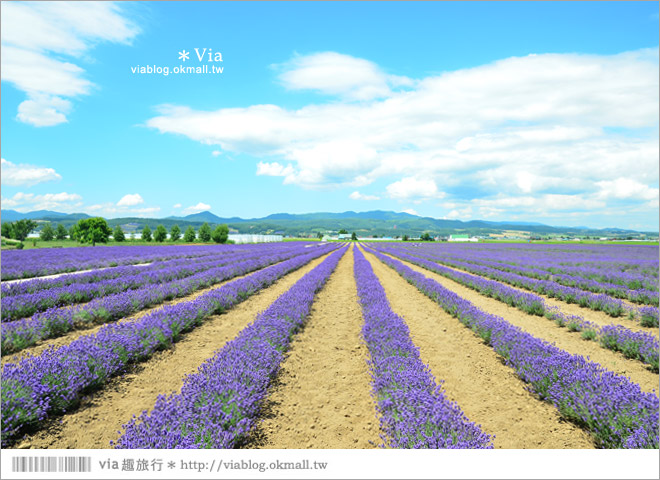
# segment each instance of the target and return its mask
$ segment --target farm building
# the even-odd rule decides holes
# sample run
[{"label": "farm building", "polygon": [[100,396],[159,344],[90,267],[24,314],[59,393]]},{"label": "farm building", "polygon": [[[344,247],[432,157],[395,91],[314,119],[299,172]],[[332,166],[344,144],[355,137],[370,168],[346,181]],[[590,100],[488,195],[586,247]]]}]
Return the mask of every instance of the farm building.
[{"label": "farm building", "polygon": [[475,237],[470,237],[469,235],[465,234],[459,234],[455,235],[450,235],[448,241],[451,242],[478,242],[478,239]]}]

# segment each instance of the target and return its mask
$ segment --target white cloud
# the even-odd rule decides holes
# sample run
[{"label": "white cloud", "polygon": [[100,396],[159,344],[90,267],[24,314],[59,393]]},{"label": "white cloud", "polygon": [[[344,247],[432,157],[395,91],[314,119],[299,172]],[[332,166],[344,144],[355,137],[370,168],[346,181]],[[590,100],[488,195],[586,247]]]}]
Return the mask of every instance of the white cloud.
[{"label": "white cloud", "polygon": [[16,165],[3,158],[1,159],[2,179],[2,184],[10,186],[32,186],[39,183],[57,180],[61,180],[62,177],[52,168],[41,167],[23,164]]},{"label": "white cloud", "polygon": [[48,126],[52,126],[67,122],[66,114],[70,113],[71,107],[71,102],[55,96],[40,95],[30,96],[30,100],[26,100],[19,104],[18,109],[17,119],[25,123],[31,124],[38,127]]},{"label": "white cloud", "polygon": [[407,213],[412,215],[419,216],[418,212],[416,210],[412,209],[407,209],[402,211],[405,213]]},{"label": "white cloud", "polygon": [[68,212],[75,208],[82,206],[82,197],[77,194],[71,194],[64,192],[53,194],[52,193],[37,195],[30,193],[17,192],[12,198],[2,198],[2,205],[7,208],[14,209],[21,211],[44,210],[54,210]]},{"label": "white cloud", "polygon": [[213,152],[212,150],[212,155],[213,157],[217,157],[221,155],[222,152],[218,150],[214,150]]},{"label": "white cloud", "polygon": [[[410,82],[406,91],[397,91],[391,78],[372,62],[330,52],[295,58],[284,65],[280,78],[289,89],[309,89],[340,96],[331,102],[310,104],[297,109],[287,109],[277,105],[251,105],[205,112],[179,106],[161,106],[159,115],[146,121],[148,126],[164,133],[181,134],[201,143],[220,146],[222,150],[258,156],[257,174],[283,177],[283,183],[314,189],[364,186],[383,178],[394,178],[386,193],[392,198],[421,202],[443,198],[456,202],[456,215],[468,206],[489,215],[521,209],[561,208],[572,202],[565,197],[578,195],[590,205],[608,205],[608,199],[594,197],[596,191],[625,191],[625,187],[598,186],[598,182],[614,182],[619,178],[628,178],[653,191],[658,180],[658,49],[648,49],[612,55],[546,54],[509,58],[473,68],[444,73]],[[512,198],[507,205],[473,205],[464,198],[497,200],[502,191]],[[358,73],[345,79],[325,78],[322,73],[354,65]],[[638,198],[641,203],[650,194],[648,190]],[[537,203],[528,205],[527,196]]]},{"label": "white cloud", "polygon": [[599,198],[607,199],[611,198],[620,199],[635,199],[655,201],[657,207],[657,200],[659,196],[659,189],[651,187],[635,180],[628,178],[619,178],[613,181],[607,181],[595,182],[600,189],[598,193]]},{"label": "white cloud", "polygon": [[173,208],[177,209],[182,207],[182,204],[178,203],[174,205],[173,204]]},{"label": "white cloud", "polygon": [[85,207],[83,210],[107,217],[115,218],[120,217],[148,217],[153,216],[161,210],[160,207],[155,206],[151,207],[145,207],[135,208],[134,205],[122,205],[110,203],[95,204]]},{"label": "white cloud", "polygon": [[275,176],[285,176],[289,175],[293,173],[293,169],[290,164],[285,167],[280,164],[276,162],[269,163],[263,162],[258,162],[256,175]]},{"label": "white cloud", "polygon": [[211,209],[211,206],[207,204],[200,202],[196,205],[188,207],[183,210],[183,213],[189,214],[198,213],[203,211],[207,211]]},{"label": "white cloud", "polygon": [[75,63],[98,42],[109,42],[127,44],[139,33],[138,27],[125,17],[119,5],[113,2],[54,2],[6,2],[2,4],[1,32],[2,42],[2,80],[12,83],[16,88],[26,93],[27,99],[19,105],[18,120],[39,127],[56,125],[67,121],[66,115],[71,111],[71,102],[63,98],[89,94],[94,84],[85,77],[85,70]]},{"label": "white cloud", "polygon": [[128,207],[138,205],[144,203],[143,198],[138,194],[128,194],[123,197],[117,202],[117,206],[122,207]]},{"label": "white cloud", "polygon": [[392,92],[389,86],[412,85],[413,81],[405,77],[401,77],[385,74],[374,62],[334,52],[322,52],[309,55],[296,57],[284,64],[275,67],[286,70],[278,77],[285,87],[292,90],[315,90],[321,93],[340,96],[352,100],[367,100],[389,96]]},{"label": "white cloud", "polygon": [[455,220],[468,220],[472,219],[473,212],[472,207],[468,206],[460,209],[454,209],[445,215],[444,219]]},{"label": "white cloud", "polygon": [[160,211],[160,207],[155,206],[135,208],[135,206],[144,202],[139,194],[126,195],[117,203],[104,203],[88,205],[84,205],[82,195],[68,192],[40,194],[18,192],[13,197],[1,199],[3,208],[15,209],[22,212],[38,210],[52,210],[65,213],[86,212],[107,217],[124,217],[128,216],[143,217],[152,217]]},{"label": "white cloud", "polygon": [[406,177],[401,180],[393,183],[386,187],[387,192],[390,197],[396,199],[427,198],[441,198],[445,195],[443,192],[439,192],[435,183],[432,179],[426,178],[420,179],[412,177]]},{"label": "white cloud", "polygon": [[362,194],[358,191],[353,191],[349,196],[350,199],[357,200],[373,201],[381,199],[379,198],[381,197],[374,195],[368,195]]}]

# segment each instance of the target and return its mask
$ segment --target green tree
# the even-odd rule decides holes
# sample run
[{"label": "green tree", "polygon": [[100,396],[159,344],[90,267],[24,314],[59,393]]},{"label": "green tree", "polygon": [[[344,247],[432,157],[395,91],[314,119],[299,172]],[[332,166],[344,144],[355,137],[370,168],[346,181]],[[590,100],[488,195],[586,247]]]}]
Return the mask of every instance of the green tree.
[{"label": "green tree", "polygon": [[55,232],[55,238],[58,240],[62,240],[66,239],[68,233],[66,228],[61,224],[58,224],[56,229]]},{"label": "green tree", "polygon": [[194,229],[192,226],[188,226],[184,234],[184,241],[190,243],[190,242],[194,242],[196,238],[196,234]]},{"label": "green tree", "polygon": [[40,235],[41,240],[46,241],[50,241],[54,239],[55,235],[55,233],[50,223],[51,222],[47,222],[42,229]]},{"label": "green tree", "polygon": [[176,223],[171,229],[170,234],[170,238],[172,242],[175,242],[181,238],[181,232],[180,228]]},{"label": "green tree", "polygon": [[322,232],[318,232],[317,235],[318,239],[321,240],[322,240],[324,235],[323,234]]},{"label": "green tree", "polygon": [[342,230],[339,230],[338,234],[348,234],[348,231],[344,229],[340,229]]},{"label": "green tree", "polygon": [[80,242],[79,231],[78,225],[76,224],[75,224],[70,227],[69,231],[69,235],[70,239]]},{"label": "green tree", "polygon": [[402,241],[407,241],[409,240],[409,236],[405,234],[402,237]]},{"label": "green tree", "polygon": [[147,242],[151,242],[152,239],[152,235],[151,230],[148,225],[145,225],[142,232],[142,240],[146,241]]},{"label": "green tree", "polygon": [[154,240],[157,242],[161,243],[166,240],[167,236],[167,232],[164,226],[159,224],[154,233]]},{"label": "green tree", "polygon": [[200,228],[198,234],[198,238],[203,242],[209,242],[211,239],[212,234],[211,231],[210,226],[205,222]]},{"label": "green tree", "polygon": [[120,225],[117,225],[114,230],[113,235],[114,240],[117,242],[124,242],[125,240],[125,235]]},{"label": "green tree", "polygon": [[351,240],[353,241],[357,241],[357,236],[355,232],[352,232],[351,236]]},{"label": "green tree", "polygon": [[1,236],[9,239],[13,238],[13,224],[9,222],[6,222],[1,224]]},{"label": "green tree", "polygon": [[78,230],[78,239],[83,243],[91,243],[94,247],[97,242],[106,244],[112,232],[105,219],[101,217],[91,217],[93,218],[82,219],[77,222]]},{"label": "green tree", "polygon": [[217,226],[212,235],[214,242],[223,244],[227,242],[229,230],[227,224],[222,224]]},{"label": "green tree", "polygon": [[37,223],[32,220],[23,219],[15,222],[12,225],[13,238],[20,241],[24,241],[31,232],[37,227]]},{"label": "green tree", "polygon": [[425,233],[421,235],[420,240],[425,241],[434,241],[433,237],[427,232],[425,232]]}]

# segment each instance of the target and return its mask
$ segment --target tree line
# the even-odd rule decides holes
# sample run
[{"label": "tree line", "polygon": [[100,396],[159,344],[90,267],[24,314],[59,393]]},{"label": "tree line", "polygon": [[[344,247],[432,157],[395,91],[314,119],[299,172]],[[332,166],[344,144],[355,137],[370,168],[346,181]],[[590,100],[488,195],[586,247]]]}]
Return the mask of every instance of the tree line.
[{"label": "tree line", "polygon": [[[81,219],[68,230],[62,224],[58,224],[55,229],[49,222],[42,227],[38,237],[43,241],[62,240],[69,238],[83,244],[107,243],[111,237],[117,242],[126,242],[126,235],[119,224],[112,230],[108,225],[106,220],[101,217],[92,217],[94,218]],[[204,223],[197,233],[192,226],[188,226],[183,235],[179,226],[174,224],[169,233],[171,243],[182,239],[186,242],[213,242],[223,244],[228,242],[229,227],[225,224],[218,225],[213,231],[208,223]],[[1,235],[6,238],[23,242],[39,225],[33,220],[24,219],[13,222],[6,222],[1,224]],[[161,243],[167,241],[168,233],[164,225],[159,225],[153,232],[147,224],[142,231],[142,241],[149,242],[153,241]]]}]

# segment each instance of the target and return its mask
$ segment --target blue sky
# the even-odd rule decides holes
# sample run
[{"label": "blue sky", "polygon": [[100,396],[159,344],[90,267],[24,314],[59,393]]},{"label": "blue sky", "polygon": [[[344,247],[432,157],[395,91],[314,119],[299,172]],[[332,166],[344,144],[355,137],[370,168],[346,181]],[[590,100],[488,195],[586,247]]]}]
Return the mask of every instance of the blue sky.
[{"label": "blue sky", "polygon": [[[394,2],[280,3],[170,2],[118,3],[2,3],[2,208],[23,211],[45,209],[105,215],[163,217],[209,210],[220,216],[259,217],[279,212],[395,210],[439,218],[535,221],[552,224],[658,230],[658,2]],[[130,69],[146,67],[223,67],[221,74],[138,74]],[[223,61],[198,61],[194,48],[221,53]],[[190,53],[187,61],[178,60],[183,49]]]}]

